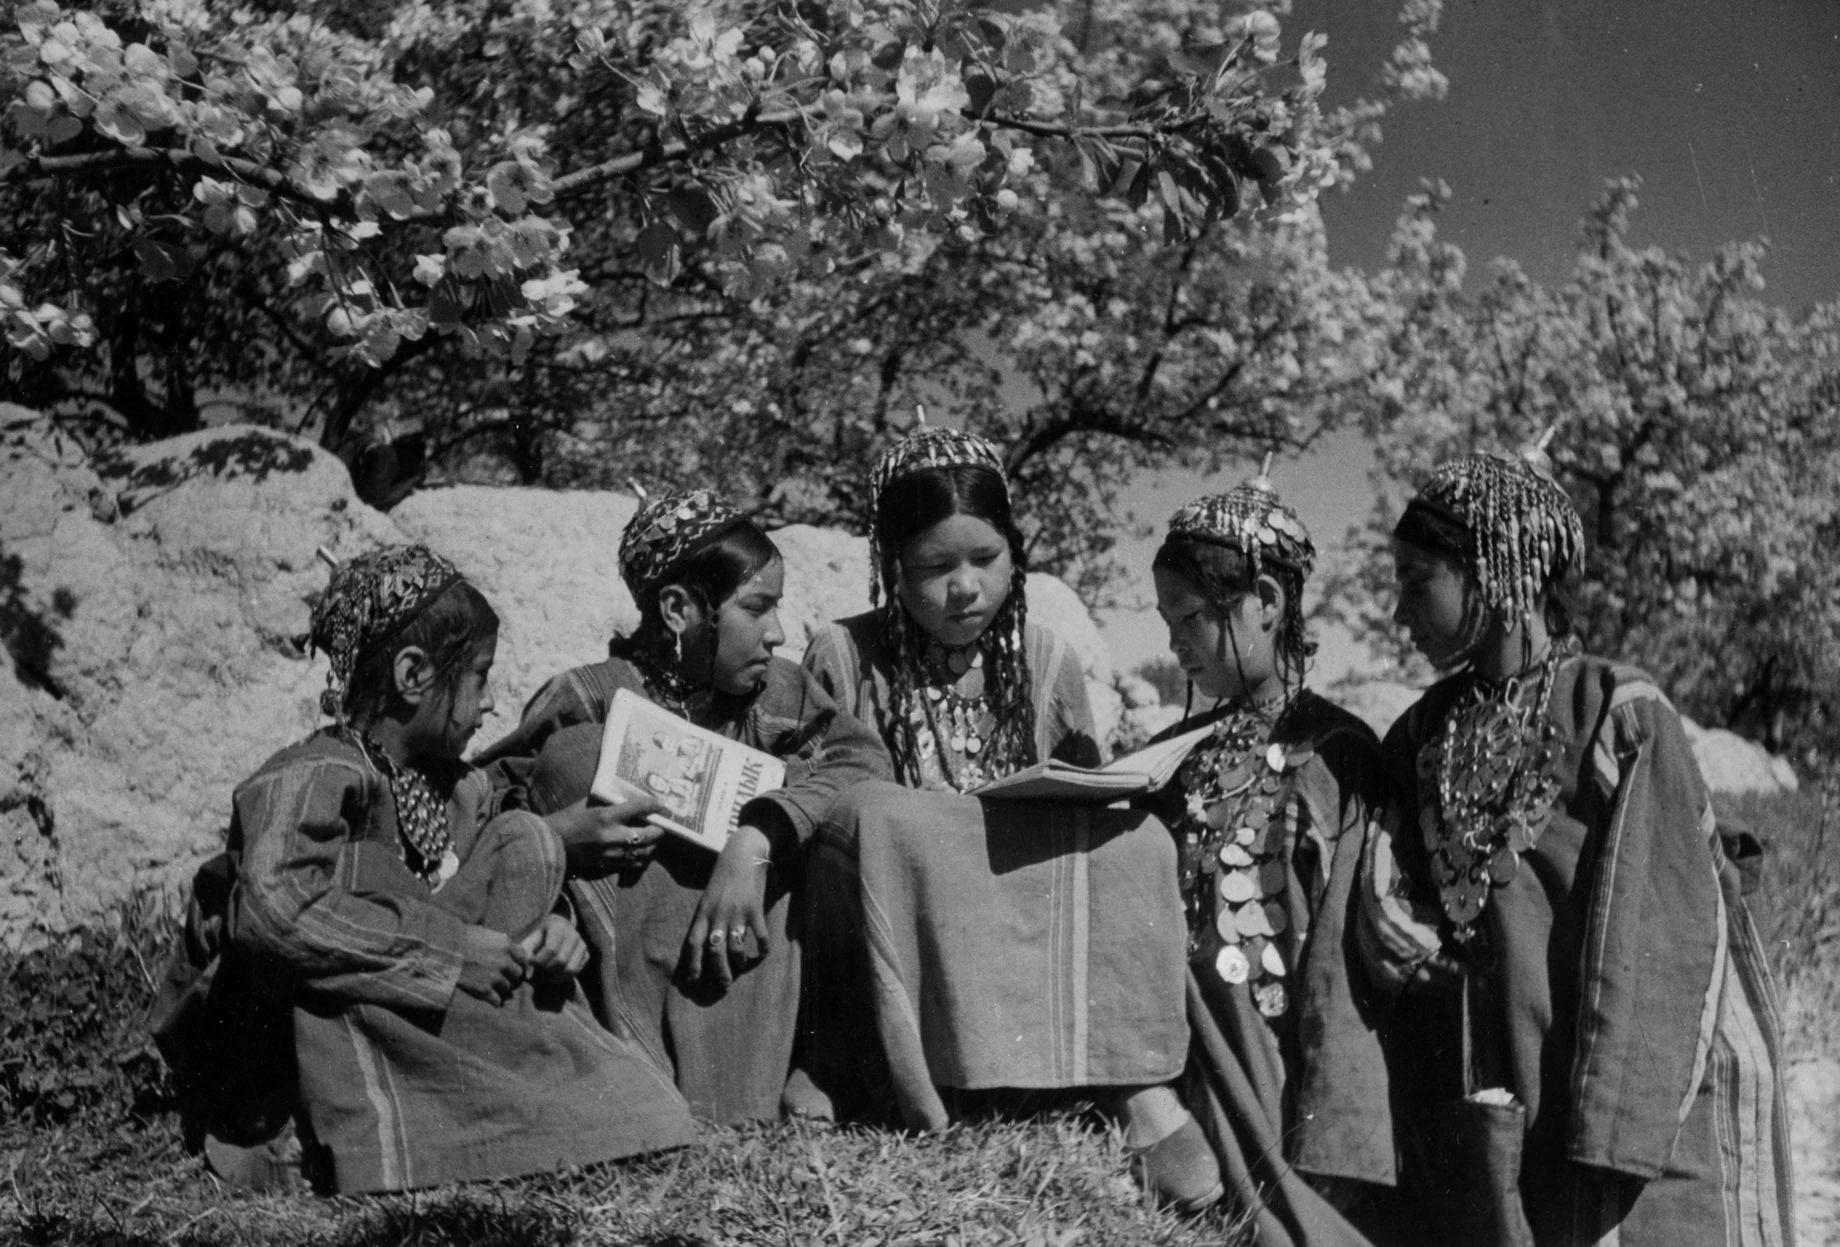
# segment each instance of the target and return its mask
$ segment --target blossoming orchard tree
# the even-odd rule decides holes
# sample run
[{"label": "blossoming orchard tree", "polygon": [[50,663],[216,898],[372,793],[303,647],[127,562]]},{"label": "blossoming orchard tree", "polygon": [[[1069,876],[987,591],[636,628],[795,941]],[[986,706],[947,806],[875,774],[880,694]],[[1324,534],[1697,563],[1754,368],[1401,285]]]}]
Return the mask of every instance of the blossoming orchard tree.
[{"label": "blossoming orchard tree", "polygon": [[[1703,724],[1735,727],[1803,759],[1840,750],[1840,568],[1831,553],[1840,536],[1840,302],[1793,314],[1762,299],[1764,244],[1732,242],[1698,265],[1629,239],[1639,182],[1613,181],[1584,219],[1573,273],[1556,287],[1541,286],[1507,261],[1466,289],[1464,253],[1436,235],[1441,188],[1415,198],[1396,231],[1391,264],[1369,291],[1386,312],[1386,348],[1375,352],[1363,422],[1378,444],[1382,480],[1410,487],[1439,459],[1476,448],[1513,449],[1555,426],[1550,458],[1586,521],[1587,555],[1570,605],[1586,646],[1643,665]],[[1378,603],[1360,619],[1376,639],[1397,635],[1384,615],[1394,598],[1382,543],[1401,501],[1397,495],[1380,501],[1359,592],[1343,594],[1346,603]]]},{"label": "blossoming orchard tree", "polygon": [[[781,519],[854,516],[862,466],[923,400],[1005,438],[1046,533],[1089,532],[1128,468],[1309,438],[1359,367],[1358,352],[1334,349],[1376,311],[1323,261],[1314,198],[1360,171],[1389,100],[1442,91],[1426,50],[1439,0],[1407,0],[1376,98],[1328,108],[1322,37],[1286,28],[1287,0],[1089,0],[1068,11],[945,0],[584,0],[415,0],[389,4],[112,0],[81,10],[0,2],[0,209],[13,224],[0,239],[0,354],[16,392],[105,438],[161,436],[198,426],[213,402],[348,449],[391,420],[419,422],[438,465],[556,484],[715,477]],[[1046,537],[1045,561],[1074,564],[1104,543]]]}]

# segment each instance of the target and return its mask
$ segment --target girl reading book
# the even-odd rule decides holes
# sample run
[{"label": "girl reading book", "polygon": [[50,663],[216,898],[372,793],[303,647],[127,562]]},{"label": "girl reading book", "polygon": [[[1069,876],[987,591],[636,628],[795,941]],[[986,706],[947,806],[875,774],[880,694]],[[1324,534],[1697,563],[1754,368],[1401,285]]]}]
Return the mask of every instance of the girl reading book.
[{"label": "girl reading book", "polygon": [[1405,1189],[1445,1232],[1424,1242],[1524,1244],[1782,1244],[1793,1240],[1777,1014],[1768,969],[1679,717],[1646,673],[1578,651],[1557,588],[1583,555],[1582,520],[1537,449],[1519,456],[1474,453],[1439,465],[1394,527],[1398,623],[1443,678],[1395,723],[1383,747],[1393,799],[1385,833],[1374,841],[1361,941],[1377,975],[1399,993],[1391,1024],[1404,1095]]},{"label": "girl reading book", "polygon": [[563,847],[549,827],[530,812],[500,812],[486,776],[459,759],[491,703],[488,681],[496,644],[497,615],[446,560],[416,545],[361,555],[338,568],[312,616],[311,642],[332,660],[325,706],[335,724],[275,755],[236,790],[229,849],[236,864],[230,952],[290,995],[305,1168],[319,1184],[338,1192],[393,1190],[560,1168],[679,1145],[694,1137],[694,1121],[664,1072],[632,1044],[597,1026],[574,982],[587,952],[569,920],[554,910],[563,882]]},{"label": "girl reading book", "polygon": [[609,659],[555,676],[531,698],[516,729],[484,754],[539,812],[567,810],[587,797],[599,761],[603,725],[616,691],[628,690],[705,729],[786,761],[785,786],[749,800],[719,854],[671,834],[609,853],[600,837],[585,837],[571,857],[571,893],[594,956],[588,976],[597,1013],[615,1032],[633,1037],[670,1070],[698,1116],[723,1123],[777,1117],[793,1051],[802,965],[787,922],[803,876],[802,846],[839,790],[891,773],[883,745],[797,665],[773,654],[784,639],[778,616],[785,566],[770,538],[724,499],[706,489],[669,493],[643,505],[624,529],[619,552],[620,571],[640,610],[638,626],[613,642]]},{"label": "girl reading book", "polygon": [[[1173,854],[1167,835],[1140,815],[1045,802],[982,803],[966,794],[983,783],[1051,757],[1088,765],[1100,760],[1080,660],[1063,640],[1028,617],[1025,557],[998,451],[983,438],[946,428],[923,428],[885,453],[874,472],[871,497],[873,610],[820,630],[806,653],[805,665],[840,704],[872,723],[889,749],[902,787],[873,784],[848,795],[822,829],[813,863],[816,945],[828,965],[854,965],[855,977],[832,975],[813,1001],[807,1074],[822,1114],[888,1078],[900,1113],[911,1124],[936,1128],[948,1119],[938,1088],[1120,1088],[1134,1141],[1148,1148],[1192,1124],[1161,1084],[1178,1073],[1186,1049]],[[1205,1148],[1190,1149],[1198,1166],[1164,1165],[1152,1185],[1180,1202],[1207,1197],[1218,1184]]]},{"label": "girl reading book", "polygon": [[1394,1147],[1382,1050],[1348,954],[1352,906],[1369,816],[1380,792],[1377,741],[1364,723],[1304,687],[1308,659],[1314,648],[1303,627],[1302,592],[1316,553],[1302,524],[1262,476],[1229,492],[1196,500],[1176,511],[1152,567],[1159,613],[1168,628],[1170,650],[1196,692],[1214,704],[1171,728],[1167,736],[1210,725],[1167,789],[1147,800],[1177,836],[1187,944],[1187,1012],[1192,1038],[1180,1093],[1203,1126],[1233,1202],[1251,1214],[1260,1244],[1358,1244],[1366,1240],[1357,1226],[1394,1180]]}]

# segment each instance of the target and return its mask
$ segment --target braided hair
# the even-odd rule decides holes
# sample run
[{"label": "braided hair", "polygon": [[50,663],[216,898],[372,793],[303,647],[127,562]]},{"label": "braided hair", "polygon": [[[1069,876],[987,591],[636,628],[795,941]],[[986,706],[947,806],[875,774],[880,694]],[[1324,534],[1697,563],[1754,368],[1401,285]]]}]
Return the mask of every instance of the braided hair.
[{"label": "braided hair", "polygon": [[[1037,762],[1029,667],[1024,637],[1027,618],[1026,557],[1022,535],[1013,518],[1007,487],[1000,473],[978,464],[958,463],[917,469],[889,482],[876,507],[874,539],[879,559],[874,590],[887,599],[880,603],[883,642],[895,659],[890,675],[892,740],[890,744],[897,776],[917,785],[923,781],[918,737],[911,715],[916,706],[931,720],[933,706],[918,688],[918,674],[924,669],[929,639],[902,603],[899,587],[901,554],[908,544],[937,524],[959,513],[985,521],[1005,537],[1011,558],[1011,576],[1005,600],[976,644],[983,660],[985,692],[996,723],[983,755],[993,778]],[[950,767],[940,750],[941,769]]]}]

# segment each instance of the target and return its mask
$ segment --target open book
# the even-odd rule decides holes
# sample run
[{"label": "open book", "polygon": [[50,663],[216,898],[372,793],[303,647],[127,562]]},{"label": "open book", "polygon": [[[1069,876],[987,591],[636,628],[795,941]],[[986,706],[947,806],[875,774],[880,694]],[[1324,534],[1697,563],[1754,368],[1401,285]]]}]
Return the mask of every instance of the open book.
[{"label": "open book", "polygon": [[1086,768],[1051,759],[992,781],[971,791],[969,795],[994,799],[1048,799],[1072,801],[1107,801],[1141,792],[1155,791],[1168,783],[1187,756],[1213,729],[1210,723],[1141,749],[1097,768]]},{"label": "open book", "polygon": [[737,825],[741,808],[756,795],[783,787],[786,767],[781,760],[697,726],[626,689],[616,690],[604,729],[599,763],[591,787],[592,796],[610,802],[648,795],[665,805],[668,813],[647,820],[664,830],[719,852]]}]

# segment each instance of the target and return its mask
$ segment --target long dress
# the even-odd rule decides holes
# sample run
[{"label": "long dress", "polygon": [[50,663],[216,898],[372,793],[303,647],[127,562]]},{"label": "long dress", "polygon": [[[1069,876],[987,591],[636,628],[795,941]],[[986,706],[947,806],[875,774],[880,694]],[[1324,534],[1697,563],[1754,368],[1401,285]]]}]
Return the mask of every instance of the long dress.
[{"label": "long dress", "polygon": [[491,785],[477,769],[462,774],[446,804],[459,870],[435,891],[404,865],[390,789],[357,746],[327,731],[278,753],[236,790],[229,848],[240,855],[231,937],[237,952],[289,980],[305,1151],[302,1167],[337,1192],[385,1191],[551,1170],[681,1145],[695,1137],[695,1122],[665,1073],[636,1048],[597,1025],[574,983],[521,985],[501,1007],[458,990],[468,927],[486,926],[516,938],[550,912],[562,889],[562,847],[543,821],[525,812],[494,813]]},{"label": "long dress", "polygon": [[1395,1151],[1384,1058],[1372,1005],[1352,949],[1354,904],[1367,828],[1380,791],[1379,747],[1370,728],[1306,689],[1275,722],[1228,718],[1224,708],[1176,725],[1165,736],[1216,721],[1216,733],[1196,748],[1171,785],[1150,802],[1181,838],[1183,894],[1189,919],[1188,1020],[1193,1036],[1181,1091],[1216,1151],[1230,1198],[1251,1213],[1263,1247],[1353,1247],[1368,1241],[1340,1210],[1395,1182]]},{"label": "long dress", "polygon": [[[811,862],[811,958],[827,970],[810,994],[804,1064],[813,1080],[843,1111],[875,1104],[885,1088],[902,1120],[917,1128],[942,1128],[950,1116],[939,1089],[1053,1089],[1166,1083],[1181,1071],[1188,1040],[1182,1005],[1182,942],[1173,843],[1156,818],[1139,812],[1060,803],[978,800],[950,790],[938,765],[923,755],[927,789],[867,784],[845,795],[819,829]],[[1068,646],[1046,629],[1031,625],[1025,636],[1037,755],[1092,765],[1099,755],[1080,664]],[[871,613],[833,623],[816,635],[804,659],[822,687],[892,741],[889,686],[892,659],[880,641],[878,618]]]},{"label": "long dress", "polygon": [[[760,689],[750,697],[701,697],[690,708],[697,724],[787,761],[785,787],[757,798],[742,810],[774,840],[766,898],[770,951],[742,969],[725,990],[711,976],[688,982],[680,972],[681,947],[716,861],[708,850],[666,835],[644,869],[569,880],[580,926],[594,953],[585,980],[597,1016],[614,1032],[637,1043],[673,1075],[697,1117],[721,1123],[777,1119],[796,1039],[802,976],[796,906],[803,889],[803,848],[837,793],[859,782],[888,778],[891,769],[879,739],[833,702],[797,664],[775,658]],[[517,730],[485,752],[504,783],[523,789],[523,800],[540,814],[560,809],[587,795],[599,756],[603,723],[617,689],[647,695],[642,675],[629,662],[614,658],[554,677],[530,700]]]},{"label": "long dress", "polygon": [[[1545,717],[1557,729],[1556,792],[1549,820],[1505,882],[1490,889],[1469,947],[1457,950],[1441,908],[1432,854],[1442,826],[1433,748],[1474,680],[1463,674],[1434,685],[1393,727],[1384,746],[1394,808],[1375,844],[1363,912],[1363,944],[1377,973],[1402,983],[1426,952],[1442,947],[1460,954],[1467,969],[1458,990],[1407,992],[1398,1002],[1388,1036],[1399,1055],[1405,1139],[1437,1140],[1439,1107],[1480,1089],[1503,1087],[1525,1107],[1525,1129],[1516,1195],[1532,1241],[1541,1245],[1786,1244],[1792,1241],[1791,1186],[1775,991],[1732,864],[1724,854],[1707,793],[1676,713],[1644,672],[1599,658],[1572,655],[1555,669]],[[1407,1149],[1406,1191],[1432,1208],[1450,1179],[1422,1149]],[[1470,1073],[1464,1069],[1466,1010]]]}]

